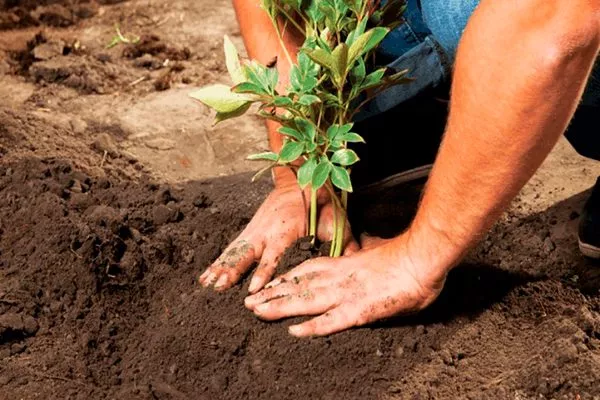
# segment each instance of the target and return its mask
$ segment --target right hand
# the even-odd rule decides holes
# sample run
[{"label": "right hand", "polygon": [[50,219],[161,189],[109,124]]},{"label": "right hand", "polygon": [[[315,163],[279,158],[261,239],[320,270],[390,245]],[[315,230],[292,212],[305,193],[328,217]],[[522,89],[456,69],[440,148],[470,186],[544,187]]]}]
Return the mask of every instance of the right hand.
[{"label": "right hand", "polygon": [[[302,191],[294,180],[278,186],[271,192],[242,233],[229,245],[223,253],[199,278],[199,283],[205,287],[214,286],[215,290],[223,290],[231,287],[239,281],[256,260],[258,265],[250,283],[249,292],[254,294],[264,287],[272,278],[280,258],[284,251],[298,239],[307,235],[307,215],[310,202],[310,190]],[[331,240],[333,235],[333,207],[327,193],[319,193],[319,216],[317,232],[318,239],[322,241]],[[349,254],[359,249],[358,243],[353,239],[348,223],[346,223],[344,242],[345,254]]]}]

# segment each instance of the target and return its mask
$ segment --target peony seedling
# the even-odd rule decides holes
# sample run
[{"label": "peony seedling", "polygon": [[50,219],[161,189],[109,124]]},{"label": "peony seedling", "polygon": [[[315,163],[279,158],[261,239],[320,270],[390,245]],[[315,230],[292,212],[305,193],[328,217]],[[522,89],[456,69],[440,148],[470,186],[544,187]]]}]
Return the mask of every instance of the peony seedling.
[{"label": "peony seedling", "polygon": [[296,57],[297,62],[292,64],[292,57],[286,53],[292,67],[290,73],[289,84],[284,93],[277,92],[278,72],[272,65],[263,65],[253,61],[241,62],[236,48],[226,35],[224,42],[226,65],[234,86],[219,84],[204,87],[190,95],[216,111],[216,123],[242,115],[255,103],[259,105],[258,115],[281,123],[279,131],[284,137],[284,143],[279,152],[266,152],[250,155],[248,159],[268,161],[268,165],[259,174],[277,166],[288,166],[295,171],[300,188],[310,187],[311,199],[307,234],[315,238],[317,226],[317,191],[322,188],[328,191],[334,207],[334,233],[330,256],[339,256],[342,252],[348,195],[353,189],[350,174],[351,167],[360,160],[357,154],[348,147],[349,143],[364,142],[363,138],[353,130],[353,118],[358,110],[379,93],[392,86],[409,82],[406,70],[393,73],[387,68],[375,66],[373,52],[389,32],[399,24],[404,7],[404,1],[387,1],[384,5],[368,0],[262,0],[262,7],[269,16],[277,32],[283,49],[282,33],[287,29],[296,29],[303,33],[305,40]]}]

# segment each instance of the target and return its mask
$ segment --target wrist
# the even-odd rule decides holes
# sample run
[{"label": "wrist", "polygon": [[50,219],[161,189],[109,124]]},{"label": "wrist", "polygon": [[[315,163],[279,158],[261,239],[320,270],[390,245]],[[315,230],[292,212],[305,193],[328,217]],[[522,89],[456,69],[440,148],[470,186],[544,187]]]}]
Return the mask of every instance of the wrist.
[{"label": "wrist", "polygon": [[405,250],[413,263],[416,263],[422,270],[427,275],[440,278],[444,276],[449,272],[462,260],[469,248],[460,238],[452,233],[445,230],[438,224],[420,214],[415,219],[409,228],[403,235],[405,243]]},{"label": "wrist", "polygon": [[291,167],[285,166],[277,166],[272,168],[271,172],[273,183],[276,188],[283,188],[293,186],[298,186],[297,180],[296,176],[294,172]]}]

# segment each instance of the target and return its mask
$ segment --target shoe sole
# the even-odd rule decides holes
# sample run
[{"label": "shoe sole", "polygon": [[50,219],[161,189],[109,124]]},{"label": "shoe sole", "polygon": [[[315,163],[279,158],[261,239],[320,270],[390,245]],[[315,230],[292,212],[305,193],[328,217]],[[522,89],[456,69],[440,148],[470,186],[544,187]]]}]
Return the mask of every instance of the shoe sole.
[{"label": "shoe sole", "polygon": [[380,181],[363,186],[357,189],[357,192],[363,193],[374,192],[394,187],[423,178],[428,176],[432,168],[432,164],[422,166],[390,176]]},{"label": "shoe sole", "polygon": [[585,256],[589,258],[596,259],[600,259],[600,248],[583,242],[579,241],[579,246],[581,253]]}]

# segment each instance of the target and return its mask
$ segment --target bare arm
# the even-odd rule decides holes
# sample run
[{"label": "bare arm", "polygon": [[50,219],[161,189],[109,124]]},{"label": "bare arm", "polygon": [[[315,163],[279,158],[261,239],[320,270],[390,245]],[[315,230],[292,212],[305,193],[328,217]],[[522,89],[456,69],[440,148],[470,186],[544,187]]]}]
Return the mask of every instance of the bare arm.
[{"label": "bare arm", "polygon": [[[250,58],[256,60],[265,65],[276,59],[279,76],[279,85],[278,89],[281,93],[289,81],[289,73],[291,66],[270,19],[266,12],[262,9],[258,0],[232,0],[246,49]],[[281,26],[283,33],[283,42],[294,63],[298,48],[303,44],[303,37],[290,26],[283,31],[283,26]],[[282,145],[282,137],[277,131],[280,125],[272,121],[267,121],[269,141],[272,150],[278,152]],[[276,183],[283,182],[288,183],[296,180],[290,169],[281,167],[274,170],[274,174]]]},{"label": "bare arm", "polygon": [[460,45],[456,63],[451,101],[451,109],[447,130],[416,218],[410,232],[417,254],[421,248],[428,253],[433,268],[453,266],[491,225],[537,169],[563,133],[574,113],[599,50],[600,2],[595,0],[551,1],[547,0],[505,1],[483,0],[469,22]]}]

